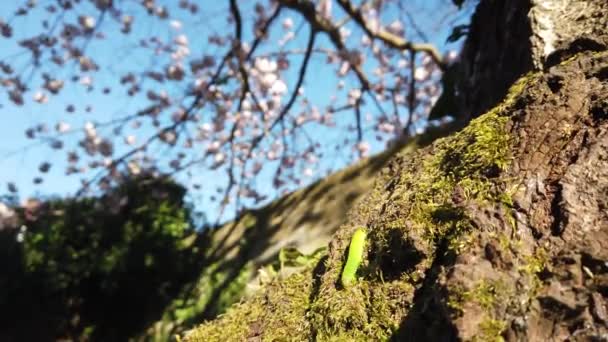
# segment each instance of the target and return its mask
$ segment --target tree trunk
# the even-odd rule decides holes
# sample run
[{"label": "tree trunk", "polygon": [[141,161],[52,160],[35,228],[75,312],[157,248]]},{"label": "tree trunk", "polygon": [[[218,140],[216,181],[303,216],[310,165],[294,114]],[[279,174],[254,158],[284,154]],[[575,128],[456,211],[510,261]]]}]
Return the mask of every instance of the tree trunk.
[{"label": "tree trunk", "polygon": [[[464,339],[540,341],[563,340],[605,340],[608,334],[608,2],[604,1],[481,0],[460,63],[463,77],[458,87],[459,111],[474,119],[465,129],[422,149],[396,155],[377,178],[373,191],[350,212],[347,219],[331,240],[327,254],[312,266],[287,278],[272,280],[258,295],[230,310],[227,314],[186,334],[186,340],[361,340],[436,341]],[[359,281],[344,289],[339,281],[352,233],[363,225],[369,234],[362,265],[358,271]]]},{"label": "tree trunk", "polygon": [[545,70],[583,50],[602,51],[608,46],[607,19],[607,2],[602,0],[501,0],[499,1],[481,1],[472,19],[468,37],[461,55],[460,70],[460,81],[457,87],[460,107],[456,110],[458,117],[474,118],[486,112],[505,96],[511,84],[531,70]]}]

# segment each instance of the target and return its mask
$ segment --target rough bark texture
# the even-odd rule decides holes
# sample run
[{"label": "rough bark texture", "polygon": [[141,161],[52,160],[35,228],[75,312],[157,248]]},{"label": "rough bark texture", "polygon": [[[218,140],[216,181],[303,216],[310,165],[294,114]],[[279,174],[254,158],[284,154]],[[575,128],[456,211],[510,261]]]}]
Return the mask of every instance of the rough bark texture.
[{"label": "rough bark texture", "polygon": [[[421,300],[427,304],[419,316],[437,321],[436,314],[442,306],[441,287],[448,290],[448,305],[455,300],[462,317],[445,319],[453,326],[456,336],[465,339],[488,335],[486,329],[510,340],[539,341],[564,340],[570,337],[602,340],[608,337],[606,307],[608,264],[608,114],[608,54],[586,53],[563,65],[553,67],[546,73],[529,79],[534,82],[519,98],[511,111],[507,131],[514,138],[511,149],[513,161],[509,169],[502,175],[510,186],[505,189],[511,198],[503,203],[466,203],[465,209],[475,231],[465,252],[458,253],[452,264],[444,263],[437,268],[437,281]],[[451,336],[436,336],[434,331],[421,329],[435,338]]]},{"label": "rough bark texture", "polygon": [[488,110],[504,97],[510,85],[520,77],[532,70],[540,71],[554,65],[580,51],[586,50],[601,51],[608,46],[607,20],[608,4],[605,0],[497,0],[493,1],[481,1],[472,19],[468,37],[460,58],[460,81],[457,86],[459,105],[456,111],[458,117],[468,119],[476,117]]},{"label": "rough bark texture", "polygon": [[[225,315],[186,334],[187,341],[240,340],[324,340],[354,341],[386,340],[407,341],[496,340],[523,341],[608,340],[608,40],[608,4],[604,1],[484,1],[480,3],[463,56],[469,91],[461,95],[463,109],[478,117],[461,131],[414,152],[402,153],[393,158],[378,176],[373,191],[350,212],[347,219],[331,240],[328,251],[316,264],[288,278],[276,278],[250,300],[234,307]],[[338,284],[351,234],[360,226],[367,227],[369,238],[359,281],[345,289]]]},{"label": "rough bark texture", "polygon": [[541,340],[562,340],[568,337],[608,339],[608,329],[605,312],[608,282],[608,56],[605,52],[598,54],[586,54],[563,66],[551,67],[543,77],[541,85],[530,95],[537,100],[514,114],[513,129],[519,132],[514,148],[515,161],[510,174],[519,179],[519,189],[513,196],[516,219],[515,234],[528,230],[537,249],[542,248],[545,258],[545,266],[538,275],[540,282],[532,302],[527,309],[527,329],[510,329],[512,335]]},{"label": "rough bark texture", "polygon": [[457,85],[458,117],[468,119],[479,116],[494,106],[505,96],[510,85],[526,73],[533,69],[534,64],[531,52],[531,43],[532,29],[527,17],[531,7],[530,0],[513,0],[511,1],[481,1],[472,18],[468,36],[462,51],[460,59],[460,77]]}]

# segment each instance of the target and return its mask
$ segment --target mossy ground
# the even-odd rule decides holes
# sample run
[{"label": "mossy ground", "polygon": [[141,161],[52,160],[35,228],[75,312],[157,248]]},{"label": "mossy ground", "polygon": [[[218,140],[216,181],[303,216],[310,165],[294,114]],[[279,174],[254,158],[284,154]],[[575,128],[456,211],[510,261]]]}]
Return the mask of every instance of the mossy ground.
[{"label": "mossy ground", "polygon": [[[505,190],[509,184],[500,176],[510,163],[511,136],[507,131],[508,111],[531,77],[525,77],[515,84],[504,102],[488,113],[472,121],[468,127],[450,137],[436,141],[431,147],[416,151],[408,149],[392,161],[379,177],[374,190],[351,214],[349,220],[335,235],[326,258],[316,267],[324,271],[318,274],[309,269],[285,280],[271,283],[252,300],[238,305],[216,321],[208,322],[186,335],[186,339],[192,341],[239,340],[258,335],[262,340],[291,340],[352,341],[387,340],[396,334],[414,306],[416,293],[429,278],[433,264],[448,253],[457,253],[466,246],[470,231],[475,229],[468,217],[465,204],[490,202],[505,203]],[[338,285],[351,235],[358,226],[368,227],[369,241],[357,282],[346,289]],[[490,295],[497,289],[497,284],[490,284],[473,293],[460,293],[465,300],[479,294],[488,295],[474,298],[489,307],[496,298]],[[485,336],[498,336],[502,330],[502,321],[490,318],[479,325]]]}]

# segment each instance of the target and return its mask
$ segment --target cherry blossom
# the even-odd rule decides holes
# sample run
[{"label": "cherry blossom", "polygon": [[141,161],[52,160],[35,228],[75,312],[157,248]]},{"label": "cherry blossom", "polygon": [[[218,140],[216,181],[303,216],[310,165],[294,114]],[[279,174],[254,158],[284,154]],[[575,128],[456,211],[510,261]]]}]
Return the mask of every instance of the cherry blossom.
[{"label": "cherry blossom", "polygon": [[[445,66],[458,61],[456,50],[430,51],[416,47],[424,35],[408,18],[409,5],[395,0],[364,2],[329,0],[309,1],[263,0],[250,3],[235,0],[235,6],[200,6],[191,1],[159,2],[149,0],[132,2],[72,1],[69,6],[47,11],[43,6],[35,7],[11,20],[0,18],[0,35],[20,49],[14,58],[0,58],[0,89],[6,93],[7,105],[16,111],[33,103],[38,108],[57,108],[23,129],[26,138],[66,157],[36,162],[36,185],[60,168],[67,176],[82,179],[82,192],[107,189],[121,179],[149,171],[182,179],[199,175],[215,185],[207,186],[199,178],[197,190],[216,200],[217,206],[246,206],[307,184],[358,159],[380,151],[386,142],[401,135],[424,131],[428,112],[440,95],[439,81]],[[35,16],[48,21],[45,30],[27,26],[27,19]],[[449,15],[455,9],[448,6],[429,13],[436,16]],[[425,34],[435,41],[446,39],[427,26]],[[399,46],[391,45],[384,37],[408,42]],[[99,105],[91,99],[107,98]],[[56,20],[56,29],[49,27]]]}]

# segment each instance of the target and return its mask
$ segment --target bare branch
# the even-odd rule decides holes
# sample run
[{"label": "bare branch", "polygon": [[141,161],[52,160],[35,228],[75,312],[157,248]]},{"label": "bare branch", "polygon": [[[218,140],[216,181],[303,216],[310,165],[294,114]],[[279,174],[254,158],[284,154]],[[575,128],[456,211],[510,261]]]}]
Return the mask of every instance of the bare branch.
[{"label": "bare branch", "polygon": [[361,108],[362,96],[356,100],[355,105],[355,114],[357,129],[357,142],[361,142],[363,137],[362,126],[362,119]]},{"label": "bare branch", "polygon": [[[110,170],[114,169],[136,153],[140,151],[153,142],[159,139],[167,133],[173,131],[190,119],[194,111],[202,99],[204,92],[199,92],[193,100],[191,104],[187,109],[184,116],[179,120],[175,122],[171,125],[164,128],[148,138],[144,143],[140,144],[140,146],[130,150],[119,157],[112,160],[106,168]],[[205,91],[209,89],[210,86],[217,82],[225,65],[228,60],[234,53],[234,49],[231,49],[224,57],[210,81],[206,86]],[[77,192],[75,196],[78,197],[83,196],[90,186],[104,175],[105,170],[102,170],[89,180],[85,182]]]},{"label": "bare branch", "polygon": [[256,50],[265,35],[270,27],[270,26],[278,16],[281,12],[282,6],[277,6],[274,12],[273,13],[266,22],[260,33],[261,33],[254,41],[249,52],[248,53],[245,59],[247,61],[251,59],[255,50]]},{"label": "bare branch", "polygon": [[440,54],[432,44],[424,43],[413,43],[382,29],[381,28],[374,32],[364,18],[362,12],[347,0],[337,0],[339,4],[346,13],[353,18],[366,33],[366,34],[374,39],[378,39],[393,48],[401,50],[407,50],[415,52],[426,52],[442,70],[445,70],[445,65]]},{"label": "bare branch", "polygon": [[[281,4],[300,13],[308,22],[314,30],[326,33],[335,47],[344,55],[348,55],[348,50],[341,38],[340,32],[338,27],[334,25],[331,21],[318,15],[313,2],[309,0],[280,0]],[[363,71],[360,65],[350,63],[353,70],[358,77],[364,91],[370,89],[370,82]]]},{"label": "bare branch", "polygon": [[413,117],[415,109],[416,94],[415,89],[416,81],[414,76],[415,74],[415,63],[416,51],[411,51],[410,71],[411,77],[409,86],[408,99],[408,110],[409,108],[408,118],[407,122],[404,128],[405,133],[409,134],[409,129],[413,120]]},{"label": "bare branch", "polygon": [[240,43],[242,39],[242,21],[239,9],[236,0],[230,0],[230,9],[231,13],[234,18],[235,22],[235,34],[236,40],[240,45]]},{"label": "bare branch", "polygon": [[311,31],[307,45],[306,52],[303,59],[298,75],[298,79],[296,85],[288,102],[282,110],[277,118],[273,123],[270,128],[271,131],[276,125],[279,121],[283,120],[284,117],[289,111],[293,105],[304,80],[316,38],[317,32],[312,26]]},{"label": "bare branch", "polygon": [[[289,112],[295,101],[298,95],[299,90],[302,86],[314,45],[317,33],[317,32],[311,25],[311,30],[307,45],[306,52],[300,68],[296,85],[289,100],[278,116],[270,126],[267,132],[271,132],[276,125],[284,120],[285,115]],[[253,152],[266,135],[266,132],[262,132],[261,134],[254,138],[248,151],[246,160],[250,159]],[[242,167],[241,179],[244,179],[246,168],[246,164]]]}]

